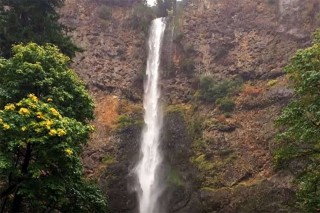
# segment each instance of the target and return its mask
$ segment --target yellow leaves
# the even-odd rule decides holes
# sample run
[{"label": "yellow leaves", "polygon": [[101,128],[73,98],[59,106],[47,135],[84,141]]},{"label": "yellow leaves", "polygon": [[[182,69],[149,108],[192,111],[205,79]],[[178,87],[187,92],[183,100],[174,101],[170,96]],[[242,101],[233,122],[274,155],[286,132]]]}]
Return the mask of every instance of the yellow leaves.
[{"label": "yellow leaves", "polygon": [[30,115],[30,111],[26,108],[22,108],[24,107],[20,108],[19,113],[21,115]]},{"label": "yellow leaves", "polygon": [[38,98],[33,94],[29,94],[28,97],[29,98],[34,102],[38,103]]},{"label": "yellow leaves", "polygon": [[50,137],[51,136],[53,136],[57,135],[57,130],[53,129],[52,128],[49,132]]},{"label": "yellow leaves", "polygon": [[57,129],[57,134],[59,137],[63,136],[67,134],[65,130],[61,129]]},{"label": "yellow leaves", "polygon": [[65,148],[65,153],[69,156],[71,156],[73,153],[72,149],[68,148],[66,150]]},{"label": "yellow leaves", "polygon": [[40,119],[44,119],[43,114],[42,112],[37,112],[36,115],[36,117]]},{"label": "yellow leaves", "polygon": [[274,79],[267,82],[267,84],[268,87],[271,87],[277,84],[278,82],[278,80]]},{"label": "yellow leaves", "polygon": [[32,103],[28,105],[30,106],[30,107],[34,109],[38,108],[36,107],[38,106]]},{"label": "yellow leaves", "polygon": [[61,116],[59,112],[55,109],[54,108],[50,108],[51,113],[55,116],[60,117]]},{"label": "yellow leaves", "polygon": [[96,128],[92,125],[89,125],[88,127],[89,131],[93,132],[95,129]]},{"label": "yellow leaves", "polygon": [[5,106],[5,110],[10,111],[16,110],[15,109],[15,105],[13,104],[8,104]]},{"label": "yellow leaves", "polygon": [[53,124],[54,122],[51,120],[47,120],[41,124],[43,125],[41,126],[47,127],[45,128],[49,130]]},{"label": "yellow leaves", "polygon": [[23,132],[27,130],[27,127],[25,126],[24,125],[21,129]]},{"label": "yellow leaves", "polygon": [[48,98],[47,101],[48,102],[52,102],[54,100],[52,98]]},{"label": "yellow leaves", "polygon": [[4,123],[3,126],[4,129],[7,130],[11,128],[9,124]]},{"label": "yellow leaves", "polygon": [[59,136],[59,137],[63,136],[67,134],[65,130],[59,128],[57,129],[52,129],[49,131],[49,135],[52,136]]}]

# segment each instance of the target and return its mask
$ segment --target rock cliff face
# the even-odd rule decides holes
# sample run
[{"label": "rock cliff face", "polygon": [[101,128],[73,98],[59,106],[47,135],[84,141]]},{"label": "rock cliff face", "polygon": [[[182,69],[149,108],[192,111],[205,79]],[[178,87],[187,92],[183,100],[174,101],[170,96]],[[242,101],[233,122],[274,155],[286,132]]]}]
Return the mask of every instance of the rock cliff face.
[{"label": "rock cliff face", "polygon": [[[161,202],[168,212],[192,213],[205,212],[233,213],[264,212],[298,212],[294,207],[294,191],[291,174],[281,171],[274,171],[272,165],[272,152],[276,146],[274,121],[282,107],[286,105],[292,96],[283,68],[296,50],[309,44],[314,30],[320,25],[320,2],[316,0],[301,1],[297,0],[189,0],[176,18],[171,20],[175,27],[174,33],[168,29],[163,59],[162,94],[166,114],[163,135],[163,151],[166,163],[163,167],[162,177],[167,186]],[[97,179],[108,197],[113,212],[136,212],[137,204],[133,188],[134,177],[131,171],[139,157],[139,144],[142,119],[142,99],[143,77],[146,55],[146,33],[131,23],[136,14],[134,9],[137,1],[114,1],[66,0],[66,4],[61,11],[63,22],[74,29],[71,35],[76,43],[85,50],[73,60],[73,67],[85,82],[96,101],[96,131],[83,155],[83,160],[88,178]],[[209,103],[201,99],[201,86],[199,82],[204,75],[218,82],[233,82],[237,79],[241,79],[237,90],[227,95],[235,109],[225,112],[221,101]]]}]

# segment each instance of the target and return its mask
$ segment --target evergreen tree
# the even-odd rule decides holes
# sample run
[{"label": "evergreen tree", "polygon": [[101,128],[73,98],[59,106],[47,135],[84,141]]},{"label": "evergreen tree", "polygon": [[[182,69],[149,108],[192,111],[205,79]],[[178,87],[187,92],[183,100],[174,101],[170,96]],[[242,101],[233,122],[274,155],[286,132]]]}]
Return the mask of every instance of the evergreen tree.
[{"label": "evergreen tree", "polygon": [[59,15],[56,10],[63,5],[64,0],[1,0],[0,7],[0,54],[8,59],[11,55],[11,49],[13,44],[33,42],[39,44],[52,43],[59,47],[62,51],[62,52],[70,57],[74,56],[76,51],[81,50],[73,44],[69,36],[66,35],[68,29],[59,22]]}]

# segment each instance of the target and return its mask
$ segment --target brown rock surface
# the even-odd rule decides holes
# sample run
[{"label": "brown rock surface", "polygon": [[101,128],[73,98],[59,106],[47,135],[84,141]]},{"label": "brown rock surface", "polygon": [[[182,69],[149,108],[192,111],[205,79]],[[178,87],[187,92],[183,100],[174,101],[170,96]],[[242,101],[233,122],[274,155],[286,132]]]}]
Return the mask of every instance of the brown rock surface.
[{"label": "brown rock surface", "polygon": [[[167,161],[182,172],[182,180],[192,179],[184,186],[178,183],[170,193],[177,198],[176,204],[171,204],[167,209],[179,209],[175,212],[246,213],[255,212],[297,212],[292,206],[294,190],[290,174],[275,172],[272,166],[272,154],[276,132],[274,121],[282,108],[292,97],[283,69],[295,51],[310,44],[312,32],[320,25],[319,15],[320,4],[318,0],[299,1],[295,0],[189,0],[180,18],[181,28],[181,36],[173,39],[171,48],[163,48],[166,55],[165,63],[171,63],[173,67],[163,66],[163,78],[161,84],[164,103],[172,105],[185,104],[189,106],[189,119],[199,118],[203,119],[204,127],[200,135],[191,146],[180,140],[174,147],[182,147],[191,151],[186,155],[182,155],[175,159],[169,156]],[[89,177],[99,179],[103,189],[108,192],[112,208],[117,212],[134,212],[137,206],[133,193],[127,185],[132,179],[129,173],[136,159],[140,128],[136,123],[124,128],[118,129],[118,119],[120,114],[125,114],[134,119],[141,114],[141,101],[143,72],[146,56],[146,36],[141,32],[127,26],[132,14],[132,7],[128,6],[108,4],[112,11],[110,19],[106,20],[99,18],[98,13],[104,1],[80,0],[66,0],[66,5],[61,10],[62,22],[75,29],[71,34],[75,42],[85,50],[77,54],[72,66],[85,82],[96,101],[96,131],[83,155],[86,172]],[[240,76],[244,81],[241,91],[231,97],[236,105],[235,111],[226,115],[217,109],[217,105],[205,103],[197,100],[198,81],[201,75],[211,76],[219,81]],[[183,65],[193,62],[192,72],[186,73]],[[183,138],[180,131],[177,127],[172,137]],[[199,168],[193,179],[187,170],[194,171],[194,166]],[[171,153],[179,153],[179,148],[172,148]],[[172,145],[175,140],[168,138],[168,143]],[[126,1],[130,5],[132,1]]]}]

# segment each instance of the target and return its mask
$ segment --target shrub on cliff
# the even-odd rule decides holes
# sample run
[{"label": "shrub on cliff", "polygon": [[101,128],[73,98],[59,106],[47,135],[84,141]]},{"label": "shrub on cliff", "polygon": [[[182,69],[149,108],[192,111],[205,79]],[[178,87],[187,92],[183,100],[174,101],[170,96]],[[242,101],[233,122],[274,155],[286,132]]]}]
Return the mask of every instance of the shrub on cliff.
[{"label": "shrub on cliff", "polygon": [[140,3],[142,2],[134,4],[132,12],[132,15],[128,21],[129,21],[129,27],[143,32],[147,35],[149,31],[149,29],[151,22],[155,17],[154,11],[144,3]]},{"label": "shrub on cliff", "polygon": [[211,103],[216,103],[217,100],[234,94],[239,91],[240,88],[243,82],[239,79],[231,80],[226,80],[218,81],[211,77],[207,76],[202,76],[200,79],[200,97],[203,101]]},{"label": "shrub on cliff", "polygon": [[98,16],[102,19],[107,20],[111,18],[112,14],[112,10],[109,6],[103,5],[99,8],[98,12]]},{"label": "shrub on cliff", "polygon": [[236,105],[234,101],[232,99],[228,98],[220,98],[222,99],[218,99],[217,102],[219,104],[219,108],[218,106],[219,110],[220,110],[224,112],[232,112],[234,109]]},{"label": "shrub on cliff", "polygon": [[186,58],[182,60],[181,63],[181,69],[184,73],[188,75],[192,75],[194,73],[195,65],[195,64],[192,58]]},{"label": "shrub on cliff", "polygon": [[159,0],[155,1],[157,2],[157,12],[159,17],[164,17],[168,16],[169,12],[172,11],[172,12],[176,10],[177,1],[175,0]]},{"label": "shrub on cliff", "polygon": [[[293,167],[294,171],[298,176],[297,180],[299,189],[298,193],[299,205],[304,212],[318,212],[320,208],[320,139],[320,95],[319,91],[320,79],[320,30],[316,34],[315,41],[311,47],[298,51],[286,68],[287,73],[290,77],[294,91],[294,99],[282,112],[276,123],[284,130],[279,134],[279,147],[275,154],[275,158],[277,165],[283,168]],[[299,162],[300,166],[296,163]]]}]

